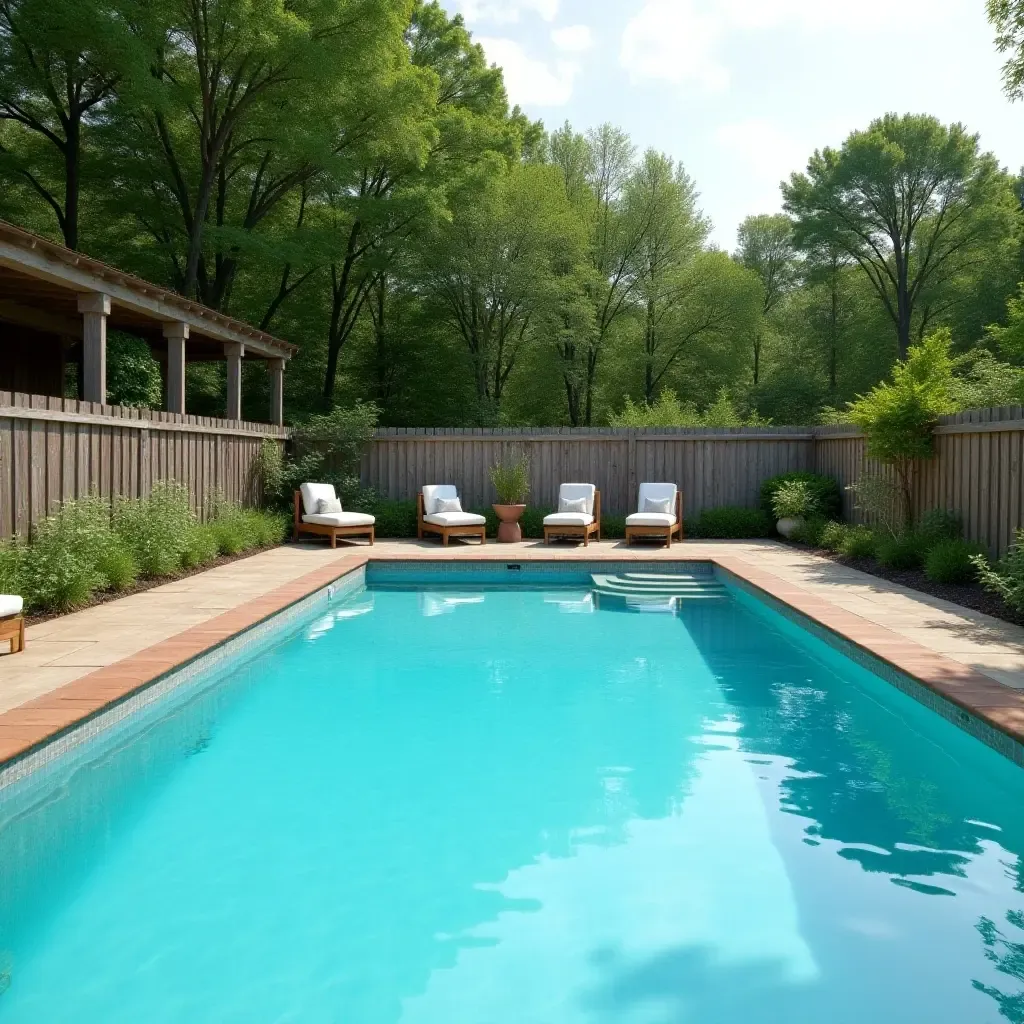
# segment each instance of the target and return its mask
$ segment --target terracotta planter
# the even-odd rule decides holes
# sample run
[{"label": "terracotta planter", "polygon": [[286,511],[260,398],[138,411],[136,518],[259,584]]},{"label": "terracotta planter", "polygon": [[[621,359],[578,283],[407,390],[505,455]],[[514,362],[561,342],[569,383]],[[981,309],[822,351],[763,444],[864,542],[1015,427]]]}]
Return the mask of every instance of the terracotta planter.
[{"label": "terracotta planter", "polygon": [[506,505],[495,504],[491,505],[499,520],[497,539],[499,543],[516,543],[522,541],[522,535],[519,521],[526,508],[526,504]]}]

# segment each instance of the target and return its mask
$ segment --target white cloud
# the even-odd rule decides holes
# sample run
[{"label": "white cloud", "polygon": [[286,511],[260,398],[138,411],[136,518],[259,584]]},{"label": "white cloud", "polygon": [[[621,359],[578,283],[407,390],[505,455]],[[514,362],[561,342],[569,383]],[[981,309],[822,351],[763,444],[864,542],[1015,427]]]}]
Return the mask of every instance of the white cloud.
[{"label": "white cloud", "polygon": [[589,26],[582,24],[578,24],[553,30],[551,36],[553,42],[561,51],[579,53],[585,52],[593,46],[593,34]]},{"label": "white cloud", "polygon": [[660,80],[679,85],[695,83],[709,90],[725,89],[729,80],[728,71],[714,55],[721,29],[716,18],[698,12],[691,0],[650,0],[628,24],[623,37],[620,62],[633,81]]},{"label": "white cloud", "polygon": [[555,19],[559,11],[560,0],[456,0],[457,6],[468,22],[485,21],[489,20],[498,23],[514,23],[519,21],[524,13],[538,14],[543,20],[550,22]]},{"label": "white cloud", "polygon": [[580,71],[579,63],[566,60],[557,61],[553,66],[529,56],[520,44],[510,39],[485,37],[475,40],[482,45],[488,60],[502,67],[506,88],[511,102],[523,105],[550,106],[560,106],[566,104],[572,96],[574,83]]},{"label": "white cloud", "polygon": [[956,11],[957,0],[780,0],[649,0],[627,24],[622,41],[620,62],[634,81],[663,81],[680,86],[694,84],[710,89],[726,88],[730,79],[726,59],[728,38],[734,34],[773,29],[810,33],[826,30],[863,35],[875,32],[878,24],[899,25],[939,20]]}]

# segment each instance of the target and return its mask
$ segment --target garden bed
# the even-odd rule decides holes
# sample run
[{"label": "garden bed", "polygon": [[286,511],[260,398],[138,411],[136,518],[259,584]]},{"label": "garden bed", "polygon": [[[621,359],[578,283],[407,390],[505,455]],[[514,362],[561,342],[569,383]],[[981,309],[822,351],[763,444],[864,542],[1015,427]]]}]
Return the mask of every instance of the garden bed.
[{"label": "garden bed", "polygon": [[1013,624],[1024,625],[1024,615],[1009,606],[1000,596],[985,589],[978,583],[949,584],[937,583],[928,578],[923,569],[896,569],[883,566],[873,558],[854,558],[837,554],[827,549],[790,542],[791,546],[840,564],[936,598],[941,599]]},{"label": "garden bed", "polygon": [[96,592],[84,603],[69,611],[40,611],[27,614],[24,620],[29,627],[130,596],[148,591],[167,584],[176,582],[272,549],[278,544],[232,555],[221,555],[206,564],[190,569],[182,569],[170,575],[157,578],[141,579],[128,588],[118,591],[108,591]]}]

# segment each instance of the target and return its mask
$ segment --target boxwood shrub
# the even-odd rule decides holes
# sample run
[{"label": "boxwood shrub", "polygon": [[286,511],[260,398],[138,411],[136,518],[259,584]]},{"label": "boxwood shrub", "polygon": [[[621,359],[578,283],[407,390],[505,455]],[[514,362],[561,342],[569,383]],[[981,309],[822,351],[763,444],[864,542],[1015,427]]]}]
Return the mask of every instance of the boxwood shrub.
[{"label": "boxwood shrub", "polygon": [[732,506],[723,506],[717,508],[705,509],[696,520],[686,524],[686,534],[692,538],[712,539],[737,539],[766,538],[775,535],[775,521],[761,509]]},{"label": "boxwood shrub", "polygon": [[801,481],[807,484],[817,502],[817,512],[826,519],[840,519],[842,514],[842,497],[838,481],[834,478],[807,471],[794,471],[769,478],[762,483],[760,495],[761,508],[767,516],[774,517],[773,502],[776,490],[783,484],[792,481]]}]

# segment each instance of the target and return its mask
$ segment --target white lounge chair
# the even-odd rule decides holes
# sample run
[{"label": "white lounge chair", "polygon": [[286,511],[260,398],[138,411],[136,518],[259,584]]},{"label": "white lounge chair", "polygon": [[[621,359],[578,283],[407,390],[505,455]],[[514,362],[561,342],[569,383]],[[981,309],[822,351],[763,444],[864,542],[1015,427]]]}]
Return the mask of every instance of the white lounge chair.
[{"label": "white lounge chair", "polygon": [[362,513],[329,510],[335,503],[340,507],[333,484],[303,483],[294,496],[294,537],[297,541],[302,534],[328,536],[332,548],[337,547],[337,539],[358,536],[368,536],[371,546],[375,539],[375,517]]},{"label": "white lounge chair", "polygon": [[628,546],[636,538],[661,538],[667,546],[671,546],[673,536],[677,534],[682,540],[683,532],[682,505],[682,493],[675,483],[642,483],[639,488],[637,512],[626,517],[626,541]]},{"label": "white lounge chair", "polygon": [[600,492],[594,485],[578,483],[562,483],[559,490],[559,501],[557,511],[545,517],[543,521],[544,541],[547,545],[552,537],[564,537],[582,541],[586,547],[592,534],[600,541]]},{"label": "white lounge chair", "polygon": [[11,654],[19,653],[24,650],[25,645],[24,604],[22,597],[14,595],[0,595],[0,642],[9,641]]},{"label": "white lounge chair", "polygon": [[[442,539],[443,545],[447,547],[451,536],[479,537],[481,544],[486,544],[486,520],[484,516],[462,510],[457,490],[454,485],[425,485],[418,495],[417,520],[417,537],[422,540],[425,534],[438,534]],[[455,502],[458,508],[445,508],[444,505]]]}]

